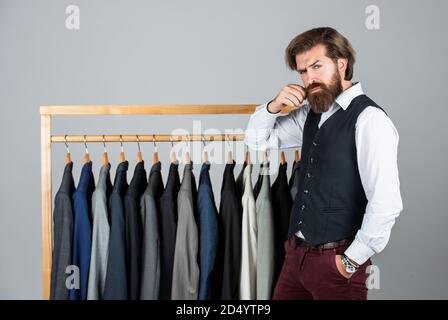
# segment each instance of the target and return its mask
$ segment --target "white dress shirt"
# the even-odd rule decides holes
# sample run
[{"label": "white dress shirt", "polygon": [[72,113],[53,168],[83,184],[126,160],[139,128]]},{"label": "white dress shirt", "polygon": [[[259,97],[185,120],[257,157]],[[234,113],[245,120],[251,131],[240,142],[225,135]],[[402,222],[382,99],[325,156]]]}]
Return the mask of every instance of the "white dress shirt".
[{"label": "white dress shirt", "polygon": [[[345,252],[348,257],[360,265],[367,261],[373,254],[378,253],[384,249],[389,239],[392,227],[403,208],[400,190],[400,186],[397,162],[397,152],[399,137],[397,130],[389,117],[381,109],[370,106],[361,112],[357,119],[355,140],[357,152],[357,159],[361,181],[368,201],[361,227],[357,233],[354,240]],[[251,149],[274,149],[302,147],[303,129],[310,108],[309,104],[305,104],[286,115],[280,113],[272,113],[267,110],[267,102],[257,107],[255,112],[251,115],[245,135],[245,142]],[[339,95],[328,111],[323,113],[319,123],[319,127],[340,108],[346,110],[353,99],[364,93],[359,82],[354,84]],[[297,236],[304,238],[303,234],[299,231]]]}]

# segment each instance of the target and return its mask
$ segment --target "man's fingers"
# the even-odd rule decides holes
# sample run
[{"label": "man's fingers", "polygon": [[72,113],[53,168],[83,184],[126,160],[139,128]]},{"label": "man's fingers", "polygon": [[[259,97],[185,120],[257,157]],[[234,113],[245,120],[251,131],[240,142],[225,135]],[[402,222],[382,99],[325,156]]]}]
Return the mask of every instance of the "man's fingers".
[{"label": "man's fingers", "polygon": [[305,88],[302,87],[302,86],[295,84],[289,84],[285,87],[291,88],[292,90],[300,92],[304,98],[306,96],[306,92]]},{"label": "man's fingers", "polygon": [[301,91],[293,89],[290,87],[285,87],[284,89],[287,95],[290,95],[294,97],[297,101],[297,103],[298,105],[302,103],[305,98],[304,94]]},{"label": "man's fingers", "polygon": [[288,97],[284,97],[281,99],[281,103],[284,105],[291,107],[295,107],[296,105],[296,103],[295,103],[290,99]]},{"label": "man's fingers", "polygon": [[301,98],[297,96],[297,93],[285,93],[285,98],[287,98],[293,102],[295,106],[296,106],[300,105],[302,100]]}]

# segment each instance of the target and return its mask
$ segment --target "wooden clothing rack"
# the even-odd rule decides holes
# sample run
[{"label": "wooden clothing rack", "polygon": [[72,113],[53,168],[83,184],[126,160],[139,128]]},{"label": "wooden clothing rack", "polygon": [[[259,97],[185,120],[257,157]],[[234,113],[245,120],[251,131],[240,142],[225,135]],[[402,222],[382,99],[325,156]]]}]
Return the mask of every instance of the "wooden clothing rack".
[{"label": "wooden clothing rack", "polygon": [[[238,104],[236,105],[116,105],[111,106],[99,105],[81,105],[47,106],[40,106],[41,130],[41,182],[42,256],[43,298],[49,300],[52,251],[52,173],[51,167],[52,143],[75,142],[134,142],[138,141],[144,142],[197,141],[209,140],[214,141],[224,141],[228,139],[235,141],[244,141],[244,134],[227,135],[223,134],[213,135],[180,135],[158,134],[118,135],[66,135],[60,136],[51,134],[51,126],[52,116],[67,116],[116,115],[152,115],[221,114],[252,114],[257,106],[256,104]],[[283,109],[281,113],[288,113],[292,109],[288,107]]]}]

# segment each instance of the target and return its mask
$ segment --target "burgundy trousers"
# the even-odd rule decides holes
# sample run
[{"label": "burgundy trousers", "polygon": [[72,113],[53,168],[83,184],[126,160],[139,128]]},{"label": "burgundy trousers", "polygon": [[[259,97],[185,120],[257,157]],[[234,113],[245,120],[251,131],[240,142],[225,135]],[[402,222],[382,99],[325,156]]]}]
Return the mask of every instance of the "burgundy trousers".
[{"label": "burgundy trousers", "polygon": [[273,300],[316,300],[320,299],[331,300],[338,300],[349,299],[366,300],[368,291],[366,281],[369,275],[365,270],[371,263],[370,259],[363,264],[348,280],[341,274],[337,268],[335,260],[335,255],[340,255],[346,250],[349,244],[343,245],[335,249],[318,251],[299,246],[299,241],[297,237],[293,236],[285,242],[285,260],[277,283],[273,295]]}]

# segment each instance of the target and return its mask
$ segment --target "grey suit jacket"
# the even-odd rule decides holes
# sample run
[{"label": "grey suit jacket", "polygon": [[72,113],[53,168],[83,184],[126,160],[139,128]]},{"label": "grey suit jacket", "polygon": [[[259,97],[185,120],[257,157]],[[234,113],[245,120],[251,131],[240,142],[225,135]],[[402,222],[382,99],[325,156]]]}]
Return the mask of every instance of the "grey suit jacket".
[{"label": "grey suit jacket", "polygon": [[142,267],[141,286],[140,299],[151,300],[159,299],[160,281],[160,244],[158,210],[158,201],[163,191],[163,183],[161,173],[161,161],[152,165],[148,181],[148,185],[140,201],[140,208],[141,212],[143,229],[142,250]]},{"label": "grey suit jacket", "polygon": [[193,163],[185,164],[183,178],[177,199],[178,207],[178,222],[176,236],[176,242],[174,255],[173,276],[171,298],[174,300],[182,299],[187,300],[196,300],[198,297],[199,275],[199,268],[197,260],[198,252],[198,228],[195,219],[195,209],[193,196],[194,176],[192,171],[193,167]]},{"label": "grey suit jacket", "polygon": [[52,263],[51,276],[50,295],[50,299],[55,300],[67,300],[69,297],[69,291],[66,286],[66,279],[68,275],[65,273],[67,266],[71,265],[72,236],[73,234],[73,220],[72,195],[75,190],[74,180],[72,173],[73,162],[69,162],[65,167],[61,184],[59,189],[55,196],[53,218],[53,240]]},{"label": "grey suit jacket", "polygon": [[270,185],[269,165],[269,161],[264,161],[261,165],[261,187],[256,202],[257,224],[258,229],[257,240],[257,249],[256,294],[257,300],[267,300],[271,299],[272,287],[272,283],[273,279],[275,262],[274,255],[274,224]]},{"label": "grey suit jacket", "polygon": [[107,266],[109,247],[109,242],[110,228],[108,218],[108,197],[110,194],[112,187],[110,179],[110,164],[106,165],[103,165],[100,170],[98,182],[92,197],[92,216],[93,220],[92,237],[92,243],[90,265],[89,274],[87,299],[92,300],[98,300],[103,298],[104,289],[106,277]]}]

